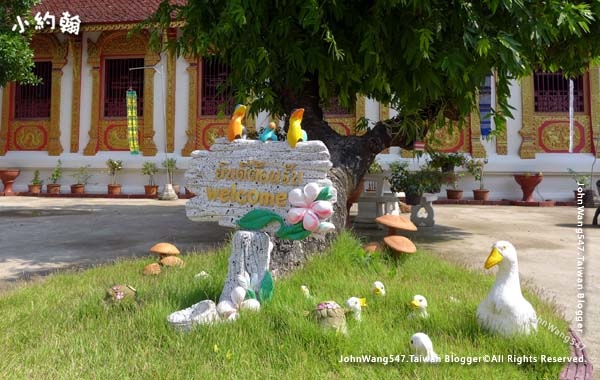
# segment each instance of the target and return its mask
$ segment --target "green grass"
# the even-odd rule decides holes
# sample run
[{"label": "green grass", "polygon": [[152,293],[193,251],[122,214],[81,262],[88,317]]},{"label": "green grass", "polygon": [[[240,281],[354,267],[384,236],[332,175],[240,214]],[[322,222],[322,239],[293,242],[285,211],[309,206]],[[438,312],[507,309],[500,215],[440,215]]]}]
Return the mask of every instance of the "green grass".
[{"label": "green grass", "polygon": [[[503,339],[480,330],[475,319],[475,311],[480,300],[486,295],[495,278],[451,265],[424,251],[397,260],[384,257],[367,257],[362,253],[359,240],[345,233],[334,244],[330,253],[312,259],[305,268],[276,283],[274,300],[258,313],[244,314],[237,322],[198,327],[189,333],[175,332],[166,321],[166,315],[204,299],[217,299],[225,278],[229,253],[226,248],[213,254],[185,254],[186,268],[166,270],[158,277],[142,277],[142,267],[154,259],[125,261],[76,273],[51,275],[39,283],[25,285],[0,296],[0,372],[2,379],[252,379],[256,378],[329,379],[351,378],[364,379],[396,378],[405,379],[556,379],[563,365],[539,363],[540,355],[569,356],[568,345],[543,327],[534,337]],[[464,365],[449,363],[430,365],[419,363],[361,364],[339,362],[341,355],[403,356],[407,361],[411,353],[408,342],[412,334],[419,331],[427,333],[433,340],[435,350],[443,359],[446,354],[462,356],[501,355],[534,356],[539,362],[525,364],[499,363]],[[299,287],[307,284],[318,301],[333,299],[341,304],[351,296],[364,296],[369,299],[361,324],[349,318],[347,336],[323,331],[303,314],[315,305],[302,296]],[[106,289],[115,284],[130,284],[138,289],[139,305],[107,306],[103,301]],[[426,320],[409,320],[407,304],[415,293],[428,297],[430,318]],[[525,293],[541,316],[565,332],[568,324],[559,318],[550,305],[543,303],[533,294]],[[382,280],[387,286],[386,298],[374,299],[368,292],[374,280]],[[193,277],[202,269],[212,275],[203,281]]]}]

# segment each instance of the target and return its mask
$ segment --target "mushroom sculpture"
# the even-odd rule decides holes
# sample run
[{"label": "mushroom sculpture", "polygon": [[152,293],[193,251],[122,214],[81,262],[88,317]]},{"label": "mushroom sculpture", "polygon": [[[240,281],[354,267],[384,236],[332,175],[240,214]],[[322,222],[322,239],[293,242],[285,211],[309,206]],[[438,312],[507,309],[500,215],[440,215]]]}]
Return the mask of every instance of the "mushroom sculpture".
[{"label": "mushroom sculpture", "polygon": [[181,252],[172,244],[164,242],[155,244],[150,250],[150,253],[159,255],[159,262],[162,266],[173,267],[180,267],[184,265],[184,261],[177,257]]}]

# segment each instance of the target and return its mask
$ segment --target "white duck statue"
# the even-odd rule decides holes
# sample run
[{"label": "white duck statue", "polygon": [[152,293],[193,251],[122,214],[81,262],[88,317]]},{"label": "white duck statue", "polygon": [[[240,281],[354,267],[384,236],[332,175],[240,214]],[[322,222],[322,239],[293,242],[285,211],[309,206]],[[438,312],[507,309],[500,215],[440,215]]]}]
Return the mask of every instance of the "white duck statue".
[{"label": "white duck statue", "polygon": [[497,265],[498,269],[495,282],[488,296],[479,305],[477,311],[477,320],[482,327],[492,332],[505,336],[517,335],[521,334],[526,335],[537,330],[537,315],[531,304],[524,298],[521,291],[518,266],[517,253],[513,245],[506,241],[498,241],[493,244],[492,250],[485,264],[485,270]]},{"label": "white duck statue", "polygon": [[429,316],[427,309],[428,304],[427,300],[424,296],[420,295],[415,295],[412,300],[410,304],[412,310],[409,315],[409,319],[420,318],[428,318]]},{"label": "white duck statue", "polygon": [[418,332],[411,337],[410,344],[414,351],[414,355],[418,356],[420,361],[431,363],[439,363],[441,360],[439,356],[435,352],[433,348],[433,344],[431,340],[428,335],[424,333]]}]

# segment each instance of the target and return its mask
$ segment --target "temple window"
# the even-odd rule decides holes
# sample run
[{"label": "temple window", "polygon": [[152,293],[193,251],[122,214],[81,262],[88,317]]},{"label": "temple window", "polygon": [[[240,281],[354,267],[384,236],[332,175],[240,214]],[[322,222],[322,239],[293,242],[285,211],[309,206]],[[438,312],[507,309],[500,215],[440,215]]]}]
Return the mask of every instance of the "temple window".
[{"label": "temple window", "polygon": [[[534,73],[534,108],[535,112],[545,113],[562,112],[569,112],[569,79],[564,77],[562,72],[551,73],[538,71]],[[585,109],[585,96],[584,75],[573,78],[574,86],[574,97],[573,102],[574,112],[584,113]]]},{"label": "temple window", "polygon": [[130,58],[128,59],[104,59],[104,92],[103,90],[104,117],[123,118],[127,118],[126,99],[126,91],[131,88],[137,92],[137,111],[138,117],[143,116],[144,76],[144,69],[130,70],[130,68],[138,68],[144,66],[144,58]]},{"label": "temple window", "polygon": [[[203,57],[199,66],[201,80],[200,93],[200,116],[217,116],[221,110],[227,115],[231,114],[233,110],[233,101],[230,87],[225,87],[231,69],[221,61],[217,56]],[[221,107],[225,104],[224,108]]]},{"label": "temple window", "polygon": [[50,118],[51,99],[52,61],[36,61],[32,72],[42,81],[38,84],[33,85],[21,84],[16,84],[15,89],[15,119]]}]

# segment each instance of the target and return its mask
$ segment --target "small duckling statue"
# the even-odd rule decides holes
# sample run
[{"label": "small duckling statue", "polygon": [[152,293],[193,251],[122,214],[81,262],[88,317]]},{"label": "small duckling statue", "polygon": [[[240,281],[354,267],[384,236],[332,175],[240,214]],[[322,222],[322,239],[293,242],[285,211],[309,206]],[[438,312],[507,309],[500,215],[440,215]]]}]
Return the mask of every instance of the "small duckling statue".
[{"label": "small duckling statue", "polygon": [[373,284],[372,289],[372,293],[376,296],[385,296],[386,294],[386,290],[384,284],[380,281],[375,281]]},{"label": "small duckling statue", "polygon": [[260,135],[259,138],[262,142],[266,142],[269,141],[267,140],[278,141],[278,138],[276,133],[277,127],[276,123],[274,122],[270,122],[267,128],[266,127]]},{"label": "small duckling statue", "polygon": [[432,342],[428,335],[420,332],[415,334],[411,337],[410,344],[413,349],[415,356],[419,356],[419,360],[427,363],[439,363],[441,360],[439,356],[434,351]]},{"label": "small duckling statue", "polygon": [[428,318],[429,315],[426,309],[428,305],[427,301],[425,297],[421,295],[415,295],[412,300],[410,304],[412,311],[409,315],[409,319],[418,318]]},{"label": "small duckling statue", "polygon": [[346,301],[346,305],[349,309],[349,310],[353,315],[355,320],[359,322],[362,321],[362,315],[361,317],[362,308],[367,306],[365,298],[351,297]]}]

